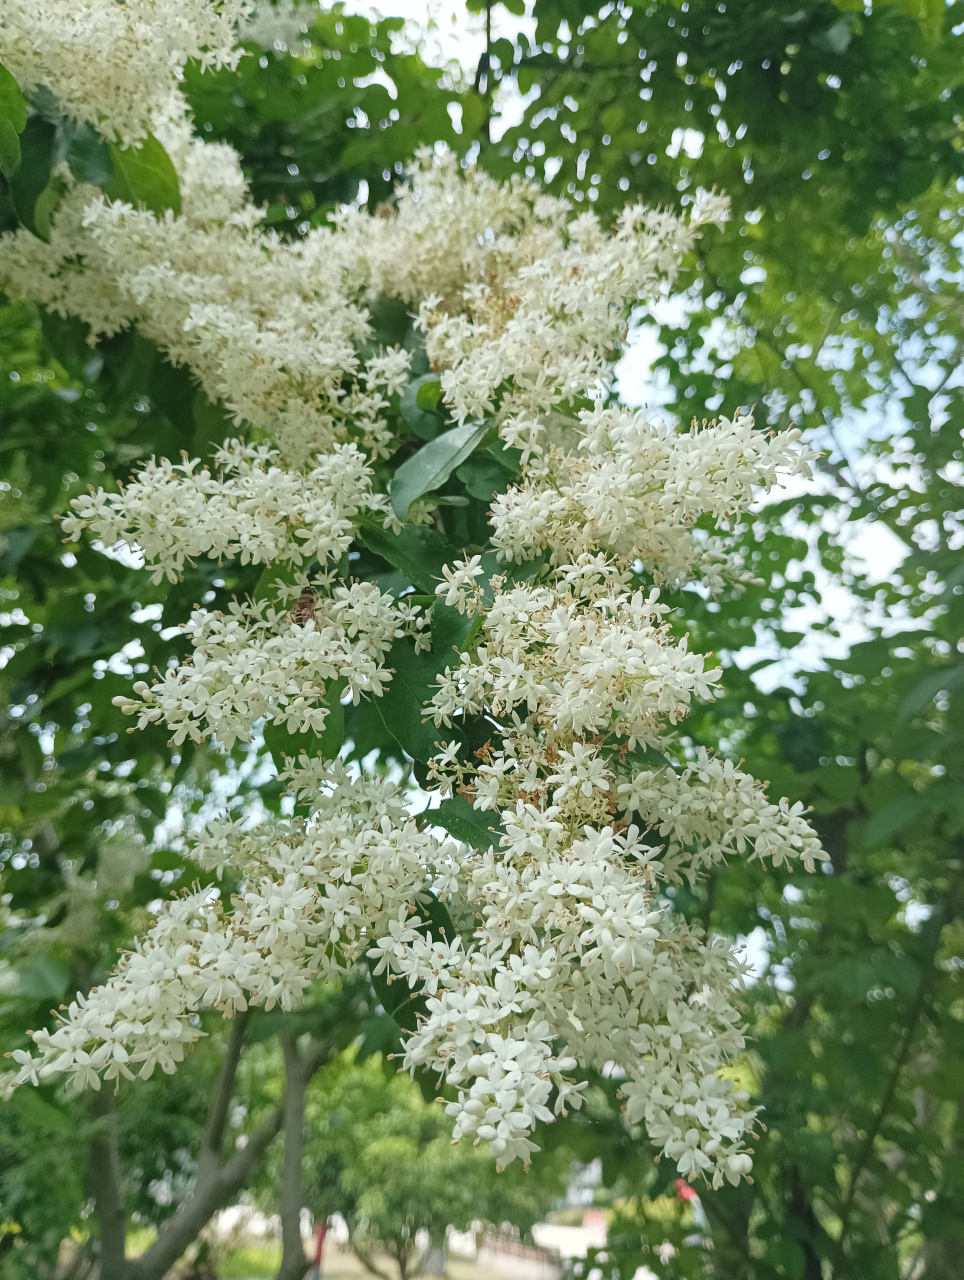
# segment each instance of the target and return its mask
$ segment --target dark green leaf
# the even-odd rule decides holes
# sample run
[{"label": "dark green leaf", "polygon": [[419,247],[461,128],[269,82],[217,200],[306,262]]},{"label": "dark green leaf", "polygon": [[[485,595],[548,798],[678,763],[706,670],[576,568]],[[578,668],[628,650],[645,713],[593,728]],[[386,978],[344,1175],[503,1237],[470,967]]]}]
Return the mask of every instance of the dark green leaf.
[{"label": "dark green leaf", "polygon": [[418,1014],[425,1011],[424,997],[409,988],[406,980],[385,971],[379,973],[375,972],[377,961],[366,958],[372,985],[378,1001],[397,1026],[406,1031],[415,1031],[417,1024]]},{"label": "dark green leaf", "polygon": [[181,199],[177,173],[163,145],[150,132],[136,147],[122,148],[116,144],[109,145],[114,175],[104,188],[106,193],[111,199],[123,201],[148,210],[160,217],[169,209],[177,216],[181,210]]},{"label": "dark green leaf", "polygon": [[265,744],[272,754],[280,771],[285,756],[297,759],[302,752],[312,758],[319,754],[329,760],[336,758],[345,740],[345,717],[340,698],[345,686],[345,681],[333,681],[329,686],[322,704],[330,709],[321,734],[310,731],[291,733],[283,724],[273,723],[266,725],[263,732]]},{"label": "dark green leaf", "polygon": [[49,241],[51,230],[51,221],[66,192],[66,187],[62,179],[55,175],[48,184],[38,196],[34,204],[33,215],[36,234],[45,241]]},{"label": "dark green leaf", "polygon": [[408,525],[397,535],[381,529],[367,528],[360,531],[360,538],[368,548],[406,575],[409,582],[423,592],[433,594],[442,576],[442,568],[460,556],[459,550],[451,544],[432,526]]},{"label": "dark green leaf", "polygon": [[0,114],[0,170],[7,179],[11,178],[19,168],[21,163],[21,150],[19,137],[9,119]]},{"label": "dark green leaf", "polygon": [[35,218],[35,209],[38,199],[48,186],[54,160],[55,127],[38,116],[33,116],[27,123],[20,140],[22,159],[20,166],[10,181],[11,196],[17,216],[22,224],[35,235],[40,235]]},{"label": "dark green leaf", "polygon": [[424,934],[430,931],[436,935],[440,935],[448,941],[452,941],[456,935],[456,930],[448,909],[444,903],[433,893],[428,891],[416,895],[416,904],[419,915],[427,925],[419,931]]},{"label": "dark green leaf", "polygon": [[485,849],[497,844],[503,830],[495,811],[478,811],[462,795],[455,795],[443,801],[437,809],[426,812],[425,817],[434,824],[442,827],[457,839],[480,849]]},{"label": "dark green leaf", "polygon": [[4,577],[15,572],[22,559],[30,550],[38,537],[38,530],[34,527],[26,526],[4,530],[3,541],[0,545],[0,577]]},{"label": "dark green leaf", "polygon": [[431,611],[432,654],[440,668],[457,665],[459,655],[469,638],[481,624],[481,616],[469,617],[454,607],[447,605],[441,600],[436,600]]},{"label": "dark green leaf", "polygon": [[425,440],[432,440],[442,432],[444,424],[441,415],[435,411],[441,395],[441,385],[437,374],[428,373],[409,382],[401,392],[399,403],[400,411],[404,420],[416,435]]},{"label": "dark green leaf", "polygon": [[264,568],[252,592],[252,599],[256,601],[270,600],[279,605],[292,602],[292,597],[284,593],[284,587],[294,588],[297,584],[299,576],[304,573],[304,567],[284,564],[271,564]]},{"label": "dark green leaf", "polygon": [[456,474],[465,485],[467,492],[472,496],[488,504],[496,492],[504,492],[512,482],[510,476],[502,465],[493,459],[484,457],[472,457],[458,469]]},{"label": "dark green leaf", "polygon": [[393,670],[393,677],[383,696],[375,700],[375,704],[388,732],[409,756],[424,762],[437,753],[452,734],[444,728],[436,728],[432,720],[423,720],[438,678],[438,665],[433,656],[425,653],[416,654],[411,640],[403,638],[394,642],[385,659],[385,665]]},{"label": "dark green leaf", "polygon": [[214,404],[210,401],[202,390],[198,389],[195,393],[192,406],[195,429],[193,434],[191,451],[192,455],[206,461],[210,461],[216,451],[227,439],[238,432],[230,415],[220,403]]},{"label": "dark green leaf", "polygon": [[405,519],[412,502],[423,495],[432,492],[443,485],[454,469],[470,456],[487,435],[490,429],[487,423],[466,423],[444,433],[426,445],[401,465],[396,472],[391,483],[390,492],[393,508],[400,519]]},{"label": "dark green leaf", "polygon": [[64,128],[69,130],[67,140],[66,159],[72,174],[77,181],[105,188],[114,178],[114,167],[110,147],[91,125],[72,121]]},{"label": "dark green leaf", "polygon": [[27,118],[25,101],[21,90],[16,80],[9,70],[0,64],[0,118],[8,121],[16,134],[22,133],[25,127]]},{"label": "dark green leaf", "polygon": [[150,373],[148,390],[151,398],[174,424],[193,436],[196,426],[193,407],[197,391],[196,384],[186,366],[175,366],[164,356],[155,361]]}]

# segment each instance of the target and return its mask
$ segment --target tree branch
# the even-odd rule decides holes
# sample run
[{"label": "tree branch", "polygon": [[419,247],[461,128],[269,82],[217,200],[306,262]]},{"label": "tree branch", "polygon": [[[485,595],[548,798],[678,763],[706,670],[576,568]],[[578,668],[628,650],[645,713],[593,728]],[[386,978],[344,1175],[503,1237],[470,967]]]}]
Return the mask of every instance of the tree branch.
[{"label": "tree branch", "polygon": [[202,1181],[215,1172],[221,1163],[225,1127],[247,1028],[248,1014],[244,1012],[235,1015],[229,1040],[219,1074],[215,1093],[208,1111],[198,1162],[198,1182]]},{"label": "tree branch", "polygon": [[388,1274],[380,1268],[371,1260],[371,1256],[356,1244],[351,1244],[352,1251],[366,1269],[381,1280],[391,1280]]},{"label": "tree branch", "polygon": [[223,1207],[244,1186],[257,1163],[281,1128],[284,1113],[280,1107],[274,1110],[226,1164],[210,1173],[203,1182],[199,1179],[194,1192],[162,1226],[155,1242],[141,1258],[128,1265],[127,1280],[161,1280],[216,1211]]},{"label": "tree branch", "polygon": [[96,1119],[96,1129],[90,1145],[88,1175],[100,1228],[100,1274],[103,1280],[123,1280],[126,1266],[125,1253],[127,1218],[124,1197],[118,1143],[116,1110],[112,1093],[104,1092],[94,1096],[91,1109]]}]

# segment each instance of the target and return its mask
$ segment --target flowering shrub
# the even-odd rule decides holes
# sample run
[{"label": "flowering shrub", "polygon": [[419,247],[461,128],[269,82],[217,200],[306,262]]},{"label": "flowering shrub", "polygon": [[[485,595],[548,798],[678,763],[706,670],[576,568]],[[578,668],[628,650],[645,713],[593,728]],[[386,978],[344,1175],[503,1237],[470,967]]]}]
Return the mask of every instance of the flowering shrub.
[{"label": "flowering shrub", "polygon": [[[174,743],[212,739],[225,749],[260,734],[284,755],[295,812],[277,823],[216,819],[194,840],[198,865],[241,878],[230,903],[205,888],[175,897],[104,985],[76,998],[54,1030],[34,1032],[35,1053],[18,1052],[20,1082],[65,1074],[79,1087],[174,1067],[197,1036],[199,1009],[294,1008],[312,982],[367,965],[380,998],[406,1032],[404,1065],[429,1069],[458,1094],[448,1106],[456,1135],[484,1141],[500,1165],[531,1157],[533,1126],[580,1104],[579,1067],[619,1072],[630,1126],[641,1125],[684,1175],[736,1182],[752,1167],[744,1142],[754,1113],[720,1069],[745,1046],[734,998],[742,968],[729,946],[671,910],[665,893],[730,855],[813,865],[820,848],[799,807],[776,802],[732,763],[690,749],[679,728],[695,704],[713,698],[720,673],[673,631],[671,593],[689,583],[714,593],[738,589],[748,575],[727,546],[725,530],[785,473],[810,474],[796,431],[767,436],[746,415],[672,430],[620,405],[611,374],[633,308],[668,288],[703,227],[726,217],[722,199],[700,192],[685,216],[631,206],[611,230],[520,178],[502,186],[441,150],[420,155],[391,207],[345,210],[295,244],[263,229],[233,151],[194,136],[175,83],[188,56],[229,63],[239,55],[225,35],[245,6],[182,0],[119,6],[110,0],[28,6],[1,0],[0,19],[15,33],[9,65],[26,91],[41,85],[60,102],[62,137],[81,122],[107,145],[103,177],[84,148],[52,161],[47,188],[17,195],[24,228],[0,240],[0,288],[86,322],[95,337],[134,325],[224,406],[239,431],[208,459],[152,460],[127,485],[78,499],[63,532],[138,549],[156,580],[176,580],[192,558],[232,558],[265,568],[256,591],[219,615],[198,607],[184,624],[189,656],[117,700],[138,722],[169,725]],[[344,705],[370,702],[434,798],[416,817],[409,793],[388,777],[344,764]],[[133,60],[91,60],[88,44],[116,22]],[[395,342],[380,317],[400,314],[412,320]]]}]

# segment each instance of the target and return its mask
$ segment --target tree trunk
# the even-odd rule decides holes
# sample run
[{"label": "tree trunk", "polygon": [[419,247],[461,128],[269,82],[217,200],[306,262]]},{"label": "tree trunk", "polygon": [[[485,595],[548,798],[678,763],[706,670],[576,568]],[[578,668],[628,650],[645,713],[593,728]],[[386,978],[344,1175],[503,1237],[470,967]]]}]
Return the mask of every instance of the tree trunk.
[{"label": "tree trunk", "polygon": [[284,1152],[280,1198],[280,1213],[282,1233],[282,1258],[277,1280],[302,1280],[310,1264],[305,1253],[301,1230],[301,1214],[303,1198],[303,1172],[305,1093],[307,1082],[304,1063],[298,1049],[297,1036],[287,1029],[281,1036],[285,1065],[284,1125]]},{"label": "tree trunk", "polygon": [[93,1096],[91,1109],[97,1121],[89,1152],[88,1178],[99,1224],[99,1259],[101,1280],[125,1280],[126,1270],[125,1252],[127,1221],[118,1146],[116,1107],[111,1093],[106,1091]]},{"label": "tree trunk", "polygon": [[305,1093],[308,1084],[319,1068],[328,1060],[333,1047],[331,1041],[309,1039],[304,1049],[299,1052],[296,1035],[286,1030],[282,1035],[282,1045],[285,1057],[286,1081],[284,1109],[285,1147],[281,1192],[282,1258],[277,1280],[302,1280],[311,1263],[305,1254],[301,1231],[301,1210],[303,1206],[303,1170]]}]

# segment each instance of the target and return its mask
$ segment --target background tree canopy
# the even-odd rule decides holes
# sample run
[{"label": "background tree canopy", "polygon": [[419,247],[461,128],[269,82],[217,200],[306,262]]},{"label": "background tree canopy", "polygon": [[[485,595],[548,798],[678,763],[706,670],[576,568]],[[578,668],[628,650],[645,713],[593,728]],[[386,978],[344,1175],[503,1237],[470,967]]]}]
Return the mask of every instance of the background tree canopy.
[{"label": "background tree canopy", "polygon": [[[964,1235],[964,1008],[961,991],[964,842],[964,567],[960,264],[964,5],[934,2],[656,3],[638,7],[535,0],[533,35],[493,41],[479,81],[430,68],[397,45],[398,24],[308,8],[281,40],[280,7],[235,73],[189,71],[185,86],[200,126],[240,150],[253,192],[281,233],[297,237],[345,200],[384,201],[415,148],[443,140],[502,177],[522,170],[608,219],[627,200],[679,204],[713,184],[730,194],[734,219],[688,262],[686,309],[640,318],[658,328],[655,367],[669,411],[685,421],[749,404],[771,425],[799,424],[827,452],[819,488],[769,503],[737,533],[762,584],[718,604],[681,592],[675,625],[725,660],[725,695],[690,725],[692,741],[743,760],[778,793],[810,803],[829,858],[818,876],[783,876],[740,862],[672,905],[731,938],[754,936],[761,962],[744,1002],[754,1038],[739,1078],[766,1109],[752,1184],[702,1195],[708,1228],[695,1236],[687,1203],[665,1211],[675,1173],[620,1129],[613,1081],[593,1081],[588,1109],[544,1136],[582,1159],[602,1154],[606,1191],[617,1208],[603,1269],[627,1280],[642,1261],[668,1277],[744,1280],[941,1280],[958,1274]],[[79,327],[8,298],[0,311],[0,557],[3,958],[0,1034],[8,1052],[68,993],[95,985],[185,867],[178,834],[214,790],[276,811],[281,799],[270,763],[238,748],[228,760],[193,746],[174,752],[156,727],[133,736],[110,698],[181,648],[171,624],[194,599],[215,605],[255,586],[257,570],[201,563],[179,586],[152,587],[136,566],[80,545],[64,551],[56,518],[85,486],[122,481],[139,459],[183,450],[204,456],[229,430],[222,413],[135,331],[89,347]],[[86,1206],[107,1160],[124,1195],[120,1211],[153,1225],[171,1217],[210,1143],[226,1029],[222,1029],[173,1077],[125,1090],[107,1104],[20,1089],[0,1114],[0,1274],[51,1277],[60,1240],[76,1228],[91,1259],[110,1228],[110,1205]],[[395,1032],[368,991],[318,996],[295,1029],[329,1052],[362,1037],[366,1053],[390,1049]],[[245,1099],[248,1136],[280,1128],[279,1090],[243,1061],[227,1092]],[[346,730],[356,755],[403,756],[380,716],[350,714]],[[308,1171],[326,1134],[308,1085]],[[246,1028],[246,1045],[270,1044],[282,1026],[266,1014]],[[4,184],[0,214],[7,229],[17,223],[17,190]],[[491,112],[521,98],[521,120],[503,132]],[[232,1134],[223,1119],[215,1161],[230,1164]],[[53,1179],[64,1141],[85,1155]],[[387,571],[375,548],[359,547],[364,572]],[[405,315],[385,314],[383,332],[405,338]]]}]

